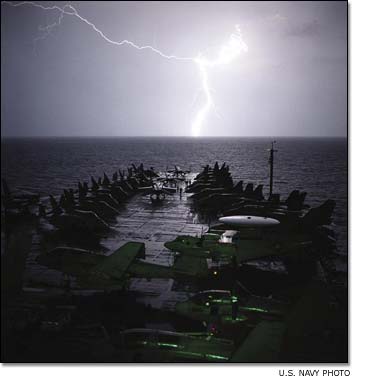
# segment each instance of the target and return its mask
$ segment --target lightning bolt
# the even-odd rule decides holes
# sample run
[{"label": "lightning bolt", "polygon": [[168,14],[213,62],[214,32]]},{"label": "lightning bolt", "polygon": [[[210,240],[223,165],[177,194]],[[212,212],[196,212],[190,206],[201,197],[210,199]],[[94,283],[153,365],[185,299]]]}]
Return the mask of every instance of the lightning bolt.
[{"label": "lightning bolt", "polygon": [[202,86],[202,90],[205,96],[206,101],[202,108],[198,112],[192,124],[192,136],[199,136],[203,125],[209,112],[214,106],[209,81],[208,69],[218,66],[228,64],[238,57],[242,52],[246,52],[248,49],[246,45],[243,41],[241,31],[239,25],[235,25],[236,33],[231,34],[228,42],[222,46],[216,59],[209,60],[201,52],[195,57],[185,57],[166,54],[150,45],[138,45],[131,41],[127,40],[114,40],[105,35],[95,24],[80,15],[72,5],[67,4],[62,7],[55,5],[51,6],[47,6],[29,1],[16,3],[4,1],[0,4],[14,7],[29,6],[48,11],[56,10],[60,13],[57,21],[48,25],[39,27],[39,31],[44,32],[39,37],[35,38],[34,43],[40,40],[47,38],[55,27],[60,26],[63,20],[64,16],[71,16],[75,17],[93,29],[102,39],[111,44],[119,46],[127,45],[138,50],[149,50],[165,59],[190,62],[196,64],[198,68]]},{"label": "lightning bolt", "polygon": [[230,64],[235,59],[243,52],[247,52],[248,48],[242,38],[242,34],[239,25],[235,25],[236,33],[230,35],[228,43],[222,46],[216,59],[212,60],[208,59],[200,53],[194,60],[199,69],[202,85],[202,89],[205,95],[206,99],[205,105],[199,111],[192,124],[192,136],[199,136],[205,120],[210,110],[214,107],[212,97],[211,90],[209,84],[208,68],[212,68],[218,66]]}]

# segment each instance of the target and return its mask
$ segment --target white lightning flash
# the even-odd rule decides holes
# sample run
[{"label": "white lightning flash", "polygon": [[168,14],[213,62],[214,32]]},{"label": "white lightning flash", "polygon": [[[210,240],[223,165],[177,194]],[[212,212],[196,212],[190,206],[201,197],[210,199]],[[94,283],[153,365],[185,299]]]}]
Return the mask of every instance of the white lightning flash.
[{"label": "white lightning flash", "polygon": [[231,35],[228,43],[222,46],[216,59],[212,60],[207,59],[201,52],[197,57],[184,57],[173,55],[168,55],[149,45],[140,46],[126,39],[118,41],[109,38],[89,20],[81,16],[73,6],[69,4],[60,7],[56,5],[52,6],[47,6],[29,1],[14,3],[7,1],[3,1],[1,5],[8,5],[13,7],[28,6],[39,8],[43,10],[56,10],[60,13],[57,21],[44,27],[40,26],[38,29],[44,33],[40,36],[35,38],[34,42],[47,38],[55,27],[60,26],[63,19],[66,15],[75,17],[89,26],[102,38],[107,42],[111,44],[120,46],[124,45],[128,45],[138,50],[149,50],[157,54],[166,59],[170,59],[180,61],[189,61],[195,63],[199,69],[202,85],[202,90],[206,99],[205,105],[201,108],[192,124],[192,136],[199,136],[207,115],[213,105],[213,102],[209,82],[207,69],[221,65],[225,65],[231,62],[235,59],[243,52],[248,50],[246,45],[243,40],[239,25],[236,25],[236,33]]},{"label": "white lightning flash", "polygon": [[244,43],[239,25],[236,25],[236,34],[231,34],[230,38],[227,44],[223,45],[220,50],[218,57],[213,60],[209,60],[200,53],[195,59],[195,63],[198,65],[201,77],[202,84],[202,88],[206,98],[206,102],[202,109],[198,113],[192,125],[192,136],[199,136],[203,125],[207,115],[213,105],[212,95],[210,89],[207,68],[228,64],[238,57],[243,52],[247,52],[248,49],[246,44]]}]

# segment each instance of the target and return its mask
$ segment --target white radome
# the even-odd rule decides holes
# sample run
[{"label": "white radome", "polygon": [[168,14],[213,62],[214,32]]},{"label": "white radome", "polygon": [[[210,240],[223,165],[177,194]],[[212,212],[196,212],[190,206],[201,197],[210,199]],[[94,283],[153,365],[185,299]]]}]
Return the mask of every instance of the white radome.
[{"label": "white radome", "polygon": [[227,225],[239,226],[250,227],[266,227],[279,225],[281,223],[277,220],[272,218],[258,216],[242,215],[237,215],[233,216],[228,216],[219,218],[219,221]]}]

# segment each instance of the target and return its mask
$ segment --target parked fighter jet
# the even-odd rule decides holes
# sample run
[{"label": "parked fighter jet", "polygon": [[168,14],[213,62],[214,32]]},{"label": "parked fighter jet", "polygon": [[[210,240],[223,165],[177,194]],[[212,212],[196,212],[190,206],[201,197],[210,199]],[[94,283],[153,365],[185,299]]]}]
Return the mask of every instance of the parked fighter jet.
[{"label": "parked fighter jet", "polygon": [[167,173],[164,177],[156,178],[157,182],[162,183],[163,186],[167,188],[173,189],[173,187],[175,188],[186,180],[185,179],[184,177],[178,177],[168,176]]},{"label": "parked fighter jet", "polygon": [[52,269],[60,271],[71,276],[76,277],[77,283],[81,288],[106,289],[119,289],[126,285],[128,279],[132,277],[151,278],[174,278],[178,279],[187,278],[205,278],[209,275],[209,271],[206,260],[201,258],[182,256],[177,257],[172,266],[167,266],[159,265],[142,260],[139,258],[145,258],[145,247],[144,243],[132,242],[128,242],[109,256],[94,254],[85,250],[63,247],[57,248],[48,253],[39,255],[37,259],[38,263]]},{"label": "parked fighter jet", "polygon": [[183,170],[178,166],[174,165],[174,169],[172,170],[167,170],[167,174],[168,173],[172,174],[173,177],[180,178],[184,178],[186,175],[187,174],[191,172],[190,170]]},{"label": "parked fighter jet", "polygon": [[138,257],[144,258],[145,253],[144,248],[144,244],[131,242],[128,242],[109,256],[94,254],[85,250],[66,247],[59,247],[54,249],[46,254],[42,254],[37,257],[37,262],[49,268],[57,270],[69,275],[76,277],[78,285],[83,288],[106,289],[120,289],[124,286],[128,276],[126,275],[129,268]]},{"label": "parked fighter jet", "polygon": [[166,195],[171,195],[176,192],[176,188],[166,187],[162,184],[164,183],[153,183],[152,186],[144,187],[139,187],[139,191],[142,192],[142,195],[150,195],[150,200],[151,198],[152,203],[159,203],[163,201],[165,199]]},{"label": "parked fighter jet", "polygon": [[279,362],[286,326],[284,322],[276,321],[262,321],[252,330],[238,346],[230,339],[219,338],[207,333],[184,333],[150,329],[129,329],[121,332],[119,347],[123,352],[122,359],[128,362],[238,362],[246,363],[263,362]]},{"label": "parked fighter jet", "polygon": [[2,179],[2,186],[3,192],[1,196],[5,206],[27,205],[36,204],[39,202],[40,196],[41,195],[37,194],[26,191],[11,192],[5,179]]},{"label": "parked fighter jet", "polygon": [[128,329],[120,333],[120,342],[118,347],[124,351],[123,358],[128,362],[219,362],[226,362],[230,358],[235,346],[232,340],[215,337],[207,333],[182,333],[163,330],[145,329]]},{"label": "parked fighter jet", "polygon": [[208,290],[197,293],[192,297],[185,301],[177,304],[175,311],[179,314],[195,320],[209,322],[215,313],[217,315],[221,324],[258,321],[262,319],[280,319],[285,315],[287,308],[287,304],[267,298],[251,295],[245,297],[235,296],[229,291],[225,290]]},{"label": "parked fighter jet", "polygon": [[178,236],[175,240],[164,243],[165,247],[172,251],[180,253],[183,255],[200,257],[205,258],[210,258],[216,261],[226,261],[235,263],[239,263],[274,256],[280,256],[303,252],[310,247],[312,241],[275,241],[262,239],[253,237],[253,239],[240,239],[240,231],[230,230],[202,234],[202,237],[184,236]]}]

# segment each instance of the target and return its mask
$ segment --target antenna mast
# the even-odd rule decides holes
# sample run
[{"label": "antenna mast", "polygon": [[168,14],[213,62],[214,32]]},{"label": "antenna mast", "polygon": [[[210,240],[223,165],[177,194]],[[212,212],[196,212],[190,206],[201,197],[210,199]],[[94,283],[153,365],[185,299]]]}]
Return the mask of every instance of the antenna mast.
[{"label": "antenna mast", "polygon": [[274,149],[274,145],[276,142],[277,141],[272,141],[271,144],[271,149],[269,149],[270,153],[269,161],[270,167],[270,195],[269,195],[271,198],[273,191],[273,176],[274,158],[274,152],[276,152],[278,151]]}]

